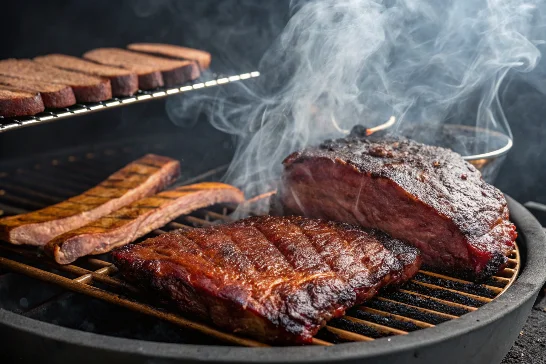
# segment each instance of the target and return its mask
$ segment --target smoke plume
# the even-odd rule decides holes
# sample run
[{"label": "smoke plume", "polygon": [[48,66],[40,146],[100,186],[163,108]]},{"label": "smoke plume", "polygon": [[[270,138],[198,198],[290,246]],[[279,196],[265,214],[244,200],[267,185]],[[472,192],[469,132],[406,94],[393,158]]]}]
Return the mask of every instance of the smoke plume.
[{"label": "smoke plume", "polygon": [[198,111],[208,111],[210,121],[216,128],[233,135],[238,142],[235,156],[224,181],[243,188],[248,197],[273,189],[282,169],[282,160],[293,151],[329,138],[342,136],[356,124],[372,126],[386,122],[392,115],[397,119],[394,131],[405,125],[420,123],[448,123],[469,124],[511,134],[497,97],[508,72],[528,72],[534,68],[540,57],[536,28],[544,25],[542,3],[537,0],[454,0],[450,1],[420,0],[373,1],[369,0],[316,0],[290,2],[290,18],[281,34],[264,55],[259,67],[262,76],[254,83],[241,83],[217,89],[214,95],[184,96],[168,100],[168,112],[175,123],[183,125]]}]

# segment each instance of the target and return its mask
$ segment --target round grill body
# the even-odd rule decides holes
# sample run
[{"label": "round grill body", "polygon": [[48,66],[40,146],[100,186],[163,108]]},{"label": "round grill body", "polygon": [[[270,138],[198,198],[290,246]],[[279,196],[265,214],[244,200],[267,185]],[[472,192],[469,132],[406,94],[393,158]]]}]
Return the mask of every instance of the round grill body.
[{"label": "round grill body", "polygon": [[224,363],[334,363],[444,363],[499,363],[516,339],[546,278],[546,237],[542,228],[535,218],[518,203],[508,197],[512,219],[518,228],[521,265],[519,278],[501,295],[475,311],[427,329],[418,330],[409,334],[382,338],[368,342],[347,343],[330,346],[316,346],[253,348],[212,345],[194,345],[151,342],[96,334],[67,328],[39,321],[5,310],[0,310],[0,334],[3,345],[2,354],[12,361],[30,363],[48,361],[56,362],[68,358],[82,364],[102,362],[131,363],[219,362]]}]

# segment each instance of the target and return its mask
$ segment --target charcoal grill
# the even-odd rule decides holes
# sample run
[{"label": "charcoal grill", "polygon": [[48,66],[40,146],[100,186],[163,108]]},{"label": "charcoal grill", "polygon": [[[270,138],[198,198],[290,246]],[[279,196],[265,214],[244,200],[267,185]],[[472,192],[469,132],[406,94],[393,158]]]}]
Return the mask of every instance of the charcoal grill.
[{"label": "charcoal grill", "polygon": [[[274,348],[255,340],[232,334],[178,313],[162,302],[156,302],[122,280],[106,255],[83,258],[70,265],[59,266],[46,259],[36,249],[0,244],[0,293],[0,330],[6,350],[1,354],[24,362],[69,357],[85,363],[101,360],[121,362],[175,362],[179,360],[221,362],[372,362],[376,363],[437,362],[499,362],[514,341],[546,276],[544,244],[545,236],[538,222],[519,204],[509,198],[512,217],[519,229],[518,248],[512,252],[507,268],[481,285],[435,272],[423,270],[411,281],[397,290],[385,291],[367,304],[353,308],[342,318],[331,321],[315,338],[312,345],[302,347]],[[140,141],[138,149],[130,144],[116,147],[111,146],[88,153],[81,151],[7,169],[0,176],[0,214],[9,215],[43,207],[83,191],[97,183],[129,161],[141,156],[143,147]],[[215,206],[180,218],[153,232],[151,236],[173,229],[227,222],[236,206]],[[223,165],[191,176],[184,176],[177,184],[219,179],[227,166]],[[171,151],[167,143],[150,143],[145,151],[169,155]],[[253,203],[270,195],[256,196],[249,204],[251,212]]]}]

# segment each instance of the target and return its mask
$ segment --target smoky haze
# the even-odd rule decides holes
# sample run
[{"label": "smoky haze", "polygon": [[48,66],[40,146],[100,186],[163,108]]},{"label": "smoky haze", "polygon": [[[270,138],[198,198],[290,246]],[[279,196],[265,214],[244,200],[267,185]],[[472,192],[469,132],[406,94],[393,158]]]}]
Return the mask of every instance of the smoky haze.
[{"label": "smoky haze", "polygon": [[[508,72],[530,72],[541,57],[536,45],[543,44],[536,30],[544,25],[544,6],[541,1],[503,0],[461,0],[449,1],[421,0],[377,1],[355,0],[321,0],[290,3],[290,19],[274,43],[265,53],[258,68],[262,75],[255,83],[244,83],[218,88],[213,95],[186,95],[168,100],[167,109],[170,118],[178,125],[186,125],[198,112],[207,111],[211,123],[217,128],[234,136],[237,142],[236,154],[223,180],[243,189],[248,197],[273,189],[282,169],[282,160],[293,151],[329,138],[344,136],[356,123],[371,126],[383,123],[394,115],[397,121],[393,129],[416,123],[464,123],[511,134],[498,100],[498,93]],[[246,30],[240,24],[234,24],[234,32]]]}]

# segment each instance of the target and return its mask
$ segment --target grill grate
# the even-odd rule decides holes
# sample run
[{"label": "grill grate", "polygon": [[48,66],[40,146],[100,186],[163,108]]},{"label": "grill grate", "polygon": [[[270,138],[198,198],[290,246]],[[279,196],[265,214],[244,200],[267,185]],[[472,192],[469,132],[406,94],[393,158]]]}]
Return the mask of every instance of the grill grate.
[{"label": "grill grate", "polygon": [[[507,268],[481,285],[428,270],[421,270],[412,280],[396,290],[385,291],[367,303],[350,309],[344,317],[330,321],[313,340],[313,344],[326,346],[344,342],[369,341],[386,336],[405,335],[417,330],[429,328],[478,309],[503,293],[516,278],[520,265],[519,253],[517,249],[511,253]],[[204,323],[194,321],[169,311],[160,303],[148,304],[138,289],[117,277],[117,268],[109,262],[108,255],[83,258],[70,265],[60,266],[42,256],[37,249],[0,243],[0,268],[59,286],[67,290],[91,297],[169,322],[185,329],[193,330],[230,344],[256,347],[268,345],[257,341],[228,333]],[[111,157],[113,153],[104,153],[106,160],[102,161],[84,156],[68,156],[64,160],[58,159],[46,167],[18,170],[15,177],[10,173],[0,173],[0,215],[18,213],[57,202],[90,187],[124,164]],[[218,206],[181,217],[152,233],[148,237],[174,229],[208,225],[230,220],[230,214],[237,206]],[[180,183],[192,183],[204,180],[218,179],[225,167],[209,171]],[[38,311],[51,304],[66,298],[66,291],[28,308],[26,313]],[[266,194],[252,199],[254,203],[271,195]]]},{"label": "grill grate", "polygon": [[49,122],[98,111],[118,107],[137,102],[139,103],[149,100],[163,98],[172,95],[226,84],[261,76],[259,72],[255,71],[238,75],[228,76],[220,76],[216,75],[208,76],[202,76],[197,82],[193,82],[177,87],[168,88],[162,87],[152,90],[138,90],[135,95],[126,97],[117,97],[104,101],[96,103],[76,104],[67,108],[57,109],[49,109],[34,116],[7,118],[0,116],[0,133],[11,130],[42,123]]}]

